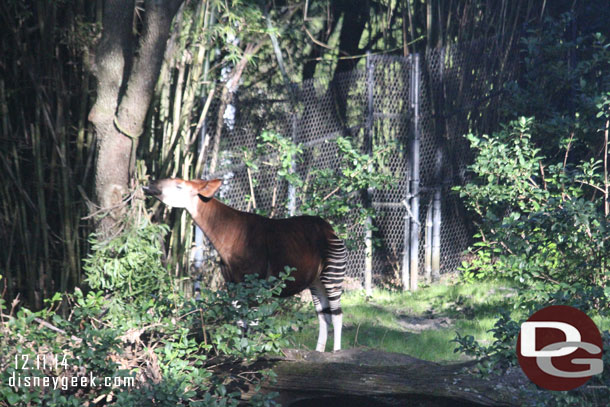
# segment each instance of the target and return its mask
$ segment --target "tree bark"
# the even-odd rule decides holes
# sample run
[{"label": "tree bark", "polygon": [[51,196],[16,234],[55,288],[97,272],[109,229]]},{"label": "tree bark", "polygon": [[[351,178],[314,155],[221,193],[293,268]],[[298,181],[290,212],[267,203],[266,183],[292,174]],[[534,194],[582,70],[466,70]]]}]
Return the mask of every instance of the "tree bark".
[{"label": "tree bark", "polygon": [[[256,362],[262,366],[273,369],[277,376],[276,382],[266,382],[263,386],[263,392],[279,392],[278,402],[283,406],[348,405],[353,406],[366,405],[467,406],[519,406],[525,403],[517,389],[502,383],[480,379],[468,373],[467,369],[476,363],[470,362],[445,365],[421,360],[405,355],[372,350],[351,349],[332,353],[296,351],[286,351],[285,358],[267,359]],[[254,392],[246,392],[243,396],[246,400],[253,396]]]},{"label": "tree bark", "polygon": [[97,138],[97,154],[95,178],[95,187],[98,203],[105,215],[96,227],[103,238],[110,235],[123,211],[121,204],[124,196],[129,190],[129,184],[137,139],[142,132],[146,115],[160,70],[172,20],[183,0],[146,0],[142,34],[140,38],[137,57],[135,57],[134,36],[132,32],[134,12],[134,0],[105,0],[102,23],[103,27],[102,37],[97,48],[94,71],[98,81],[96,101],[89,114],[89,119],[94,126]]},{"label": "tree bark", "polygon": [[[131,63],[133,51],[133,37],[132,33],[134,4],[134,0],[106,0],[104,4],[102,21],[103,29],[102,37],[96,51],[94,73],[97,79],[97,97],[87,119],[94,125],[97,141],[97,157],[95,173],[95,187],[97,202],[102,208],[109,208],[120,202],[128,186],[128,172],[124,164],[129,161],[124,152],[130,151],[130,140],[120,134],[113,124],[114,117],[118,106],[120,93],[125,79],[125,73]],[[113,221],[106,219],[101,222],[98,228],[103,233],[109,229]]]}]

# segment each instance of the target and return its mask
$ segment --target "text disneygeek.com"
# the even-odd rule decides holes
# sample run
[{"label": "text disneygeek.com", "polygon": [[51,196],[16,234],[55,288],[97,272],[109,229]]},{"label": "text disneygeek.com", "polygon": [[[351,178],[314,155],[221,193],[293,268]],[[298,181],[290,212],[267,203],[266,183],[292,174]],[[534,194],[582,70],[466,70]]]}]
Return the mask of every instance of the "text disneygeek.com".
[{"label": "text disneygeek.com", "polygon": [[69,376],[44,376],[40,374],[44,370],[68,370],[68,363],[65,355],[42,356],[16,355],[14,361],[14,371],[9,377],[7,385],[15,389],[24,388],[31,388],[50,387],[54,389],[68,390],[69,388],[80,387],[78,388],[88,387],[92,388],[97,387],[133,387],[135,384],[135,377],[123,377],[119,376],[109,377],[95,377],[92,372],[87,375]]}]

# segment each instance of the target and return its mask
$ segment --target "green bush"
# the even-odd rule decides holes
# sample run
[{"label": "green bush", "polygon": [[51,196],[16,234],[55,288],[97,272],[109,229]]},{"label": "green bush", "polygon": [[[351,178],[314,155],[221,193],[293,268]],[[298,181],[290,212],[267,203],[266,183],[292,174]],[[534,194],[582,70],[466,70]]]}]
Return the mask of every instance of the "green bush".
[{"label": "green bush", "polygon": [[155,225],[143,219],[140,224],[131,224],[129,219],[124,219],[125,226],[120,234],[109,240],[101,241],[93,234],[90,240],[92,251],[88,258],[84,260],[84,270],[86,274],[86,281],[91,289],[111,293],[108,297],[106,306],[110,315],[119,318],[124,318],[126,308],[146,311],[146,305],[154,300],[163,302],[172,295],[172,282],[168,271],[163,264],[163,253],[161,243],[163,238],[169,229],[166,225]]},{"label": "green bush", "polygon": [[566,42],[573,16],[566,14],[557,19],[547,18],[542,26],[528,32],[522,41],[524,56],[524,71],[520,79],[509,84],[503,110],[506,116],[528,115],[511,121],[491,136],[471,134],[467,136],[476,157],[470,169],[473,176],[467,184],[457,189],[469,209],[473,212],[479,240],[473,249],[474,260],[463,264],[464,278],[500,275],[511,278],[526,287],[527,301],[542,303],[556,300],[569,301],[583,308],[606,309],[610,297],[608,237],[610,233],[608,211],[607,145],[608,120],[610,116],[610,81],[607,73],[610,69],[610,44],[602,34],[581,34]]},{"label": "green bush", "polygon": [[[291,269],[287,267],[285,272],[281,274],[279,278],[271,277],[266,280],[262,280],[255,275],[247,275],[243,284],[227,283],[226,290],[214,291],[206,289],[202,290],[202,307],[205,311],[203,318],[205,326],[214,328],[209,332],[211,346],[215,353],[250,358],[269,352],[278,352],[287,346],[286,334],[290,331],[297,329],[303,324],[306,317],[304,313],[298,312],[298,304],[294,298],[275,298],[285,286],[285,282],[294,278],[290,276]],[[290,313],[291,322],[280,321],[281,316]]]},{"label": "green bush", "polygon": [[[47,308],[37,312],[32,312],[25,308],[19,309],[14,316],[4,321],[1,327],[0,346],[5,351],[0,363],[0,395],[0,406],[27,406],[36,405],[59,406],[81,406],[84,401],[108,395],[113,389],[101,387],[93,390],[87,386],[72,386],[70,380],[74,377],[88,377],[131,378],[133,374],[123,369],[111,358],[122,350],[119,338],[120,330],[112,327],[100,326],[104,299],[100,294],[90,293],[85,297],[78,288],[74,295],[68,297],[74,307],[69,319],[63,318],[54,311],[61,300],[61,295],[56,294],[52,300],[47,300]],[[57,380],[56,385],[44,386],[33,386],[34,377],[42,378],[46,377]],[[42,325],[41,320],[52,324],[55,330]],[[11,378],[22,381],[16,383],[11,388]],[[25,383],[26,377],[31,381],[30,386]],[[0,311],[4,312],[4,307],[0,304]]]},{"label": "green bush", "polygon": [[[493,135],[466,135],[476,156],[470,168],[471,177],[466,185],[456,188],[471,213],[478,231],[471,258],[462,264],[462,277],[466,280],[494,277],[509,278],[522,288],[514,299],[514,311],[501,314],[493,330],[495,341],[489,345],[478,344],[472,336],[456,335],[457,351],[481,359],[479,370],[483,376],[504,374],[508,368],[517,364],[515,348],[522,320],[544,306],[555,304],[572,305],[592,315],[608,317],[610,308],[610,220],[608,205],[608,178],[607,141],[610,100],[610,44],[602,34],[579,35],[572,41],[562,40],[571,24],[571,15],[565,15],[557,20],[547,19],[543,27],[529,32],[522,42],[524,54],[524,72],[520,80],[509,84],[503,110],[507,117],[527,115],[510,121]],[[599,396],[582,389],[569,392],[538,392],[532,384],[527,390],[533,405],[571,406],[596,404]],[[589,385],[608,390],[610,383],[610,356],[604,354],[604,373],[591,379]],[[605,347],[610,344],[610,332],[603,332]]]},{"label": "green bush", "polygon": [[578,163],[568,170],[561,164],[546,163],[539,150],[532,144],[530,131],[533,120],[523,118],[510,124],[492,136],[468,136],[472,147],[477,153],[474,164],[470,167],[475,175],[470,183],[457,189],[469,208],[478,215],[479,241],[475,245],[476,257],[471,262],[463,264],[464,278],[495,276],[508,277],[529,288],[526,293],[534,302],[543,302],[562,296],[584,308],[604,309],[610,300],[610,289],[601,284],[609,279],[610,253],[607,248],[610,231],[610,223],[604,212],[604,201],[597,198],[590,198],[582,179],[592,180],[599,176],[599,167],[589,162]]},{"label": "green bush", "polygon": [[[122,387],[69,387],[56,389],[45,387],[33,389],[21,386],[0,388],[0,406],[21,406],[38,405],[77,406],[105,400],[104,405],[115,406],[149,405],[236,406],[240,401],[240,388],[247,383],[257,393],[249,404],[264,406],[274,405],[273,395],[259,392],[262,380],[273,380],[274,374],[267,370],[253,369],[236,376],[213,369],[224,364],[247,365],[249,360],[268,352],[277,352],[286,345],[285,333],[301,326],[304,318],[295,299],[275,298],[291,278],[289,268],[278,278],[262,280],[250,275],[243,284],[228,284],[225,290],[215,291],[204,289],[200,301],[187,297],[173,288],[176,284],[162,263],[161,238],[167,229],[144,222],[126,225],[121,234],[104,243],[91,239],[96,250],[87,261],[88,281],[93,289],[85,294],[80,290],[64,297],[70,308],[69,316],[64,317],[56,312],[62,297],[58,294],[45,310],[33,313],[23,308],[1,323],[0,347],[8,350],[0,361],[0,379],[4,385],[13,374],[57,378],[74,375],[132,378],[134,382]],[[26,371],[14,366],[14,358],[28,355],[32,361],[39,355],[65,355],[65,364]],[[240,328],[237,322],[245,322],[248,328]],[[0,309],[4,314],[5,304],[0,302]]]}]

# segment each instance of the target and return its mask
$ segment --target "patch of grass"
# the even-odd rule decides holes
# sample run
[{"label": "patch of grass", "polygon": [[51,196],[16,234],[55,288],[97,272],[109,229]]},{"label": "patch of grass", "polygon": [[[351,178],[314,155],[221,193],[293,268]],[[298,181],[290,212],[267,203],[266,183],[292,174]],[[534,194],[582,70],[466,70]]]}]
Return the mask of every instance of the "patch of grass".
[{"label": "patch of grass", "polygon": [[[455,345],[452,341],[457,330],[463,335],[472,335],[478,341],[489,342],[493,340],[492,334],[488,332],[493,327],[502,308],[512,309],[511,297],[516,296],[518,291],[509,283],[504,281],[484,281],[470,284],[445,282],[423,287],[416,292],[395,292],[380,290],[375,290],[370,298],[365,297],[361,291],[346,292],[341,300],[344,314],[344,324],[342,345],[344,349],[362,346],[393,352],[404,353],[421,359],[433,361],[452,361],[461,360],[465,357],[454,352]],[[318,331],[317,318],[312,317],[311,322],[302,332],[296,333],[290,338],[296,348],[315,349]],[[332,349],[332,334],[330,331],[327,349]]]}]

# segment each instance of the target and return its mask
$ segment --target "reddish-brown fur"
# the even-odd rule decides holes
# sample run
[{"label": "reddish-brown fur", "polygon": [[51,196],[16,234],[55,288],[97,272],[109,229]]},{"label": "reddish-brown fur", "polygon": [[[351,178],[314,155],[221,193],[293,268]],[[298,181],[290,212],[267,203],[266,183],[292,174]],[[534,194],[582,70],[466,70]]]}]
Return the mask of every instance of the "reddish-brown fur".
[{"label": "reddish-brown fur", "polygon": [[223,262],[222,271],[224,279],[231,282],[241,282],[246,274],[255,273],[264,278],[271,276],[278,277],[280,272],[287,266],[294,267],[297,271],[293,273],[294,281],[288,281],[282,296],[293,295],[309,287],[320,274],[322,267],[321,253],[325,252],[329,234],[333,234],[331,226],[319,217],[305,216],[286,219],[270,219],[254,214],[241,212],[227,206],[213,198],[206,203],[202,202],[197,213],[193,218],[210,240],[218,252]]},{"label": "reddish-brown fur", "polygon": [[[255,273],[264,278],[271,276],[277,277],[287,266],[296,268],[296,272],[292,273],[293,281],[289,281],[281,296],[292,296],[308,287],[319,277],[323,266],[322,254],[326,252],[329,238],[335,236],[332,227],[320,217],[304,216],[282,219],[270,219],[254,214],[239,211],[228,206],[211,197],[216,189],[210,195],[203,191],[204,196],[198,193],[194,210],[189,210],[194,220],[209,239],[219,254],[223,263],[221,268],[224,279],[230,282],[241,282],[246,274]],[[164,180],[151,183],[146,189],[147,194],[154,195],[164,187],[160,184]],[[196,190],[206,189],[207,181],[181,181]]]},{"label": "reddish-brown fur", "polygon": [[153,182],[144,189],[146,193],[154,196],[166,204],[178,208],[185,208],[210,240],[222,259],[222,274],[227,282],[242,282],[246,274],[256,274],[261,277],[278,276],[287,266],[296,269],[291,275],[295,281],[289,281],[280,295],[288,297],[309,287],[320,325],[316,350],[324,351],[326,346],[328,326],[332,322],[334,334],[334,351],[341,348],[342,315],[340,300],[346,265],[346,251],[344,243],[335,235],[330,225],[319,217],[303,216],[286,219],[270,219],[233,209],[213,198],[221,184],[220,180],[199,180],[165,179]]}]

